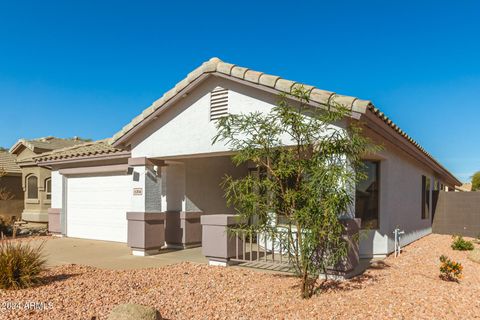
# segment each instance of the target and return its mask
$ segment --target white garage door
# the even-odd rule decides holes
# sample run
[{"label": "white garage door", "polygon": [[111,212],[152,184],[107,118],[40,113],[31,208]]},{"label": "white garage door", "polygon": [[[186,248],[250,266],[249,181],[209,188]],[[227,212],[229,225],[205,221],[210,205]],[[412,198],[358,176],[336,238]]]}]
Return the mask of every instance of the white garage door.
[{"label": "white garage door", "polygon": [[131,176],[125,175],[110,175],[106,176],[69,177],[67,185],[67,236],[80,238],[123,242],[127,242],[127,227],[126,212],[130,210],[131,196]]}]

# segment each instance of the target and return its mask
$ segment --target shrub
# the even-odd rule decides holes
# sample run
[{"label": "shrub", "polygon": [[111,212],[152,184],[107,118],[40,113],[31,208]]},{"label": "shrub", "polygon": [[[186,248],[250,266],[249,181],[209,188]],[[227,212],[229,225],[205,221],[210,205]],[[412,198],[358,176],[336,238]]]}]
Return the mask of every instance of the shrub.
[{"label": "shrub", "polygon": [[472,191],[480,191],[480,170],[473,175],[471,180],[472,186]]},{"label": "shrub", "polygon": [[463,266],[459,263],[449,259],[447,256],[443,255],[440,258],[441,265],[440,266],[440,278],[447,281],[454,281],[458,282],[458,280],[462,278],[462,274]]},{"label": "shrub", "polygon": [[470,241],[464,240],[462,236],[454,236],[453,239],[454,239],[452,244],[451,247],[454,250],[458,250],[462,251],[473,250],[474,248],[474,246],[472,242]]},{"label": "shrub", "polygon": [[43,250],[44,242],[37,246],[31,246],[29,242],[23,241],[0,240],[0,289],[17,289],[29,287],[40,282],[39,273],[44,270],[44,267],[46,261],[43,256]]},{"label": "shrub", "polygon": [[12,236],[13,234],[13,227],[12,223],[10,223],[6,222],[3,218],[0,218],[0,235],[7,236]]}]

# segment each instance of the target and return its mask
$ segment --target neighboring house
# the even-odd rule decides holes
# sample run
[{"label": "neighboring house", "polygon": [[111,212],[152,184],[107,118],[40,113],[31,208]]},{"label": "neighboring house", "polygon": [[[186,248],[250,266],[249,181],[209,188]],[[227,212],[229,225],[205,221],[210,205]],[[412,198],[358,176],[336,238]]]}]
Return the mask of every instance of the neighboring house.
[{"label": "neighboring house", "polygon": [[[52,169],[52,227],[65,236],[123,242],[127,242],[135,254],[148,254],[158,252],[158,230],[165,224],[165,243],[171,247],[201,246],[200,215],[233,214],[235,209],[227,206],[220,183],[225,174],[241,177],[255,169],[246,165],[236,166],[231,163],[231,152],[228,146],[222,143],[211,144],[216,131],[215,120],[225,115],[257,111],[268,112],[277,103],[279,94],[288,93],[298,83],[231,64],[213,58],[196,69],[126,126],[109,141],[90,143],[34,158],[38,165]],[[353,119],[360,119],[365,125],[365,134],[384,146],[384,150],[365,159],[368,170],[368,179],[358,185],[355,207],[355,216],[362,219],[363,233],[360,246],[362,256],[386,255],[394,250],[393,232],[396,227],[405,231],[401,244],[407,244],[431,232],[434,193],[461,184],[454,176],[370,102],[352,97],[344,96],[305,85],[311,92],[309,104],[314,108],[324,106],[333,101],[340,103],[351,109],[351,118],[335,125],[340,129]]]},{"label": "neighboring house", "polygon": [[0,151],[0,171],[3,170],[5,174],[3,177],[0,177],[0,217],[5,220],[20,219],[24,206],[24,194],[22,188],[22,176],[21,169],[16,162],[16,156],[6,151]]},{"label": "neighboring house", "polygon": [[16,162],[21,169],[21,184],[24,194],[24,209],[21,215],[23,220],[33,222],[48,222],[48,209],[51,203],[51,172],[46,168],[37,166],[32,157],[37,156],[43,153],[58,149],[80,144],[86,142],[78,138],[64,139],[53,137],[46,137],[30,140],[22,139],[18,140],[10,149],[10,153],[16,157]]},{"label": "neighboring house", "polygon": [[464,183],[460,186],[455,186],[455,191],[460,192],[468,192],[472,191],[472,183]]}]

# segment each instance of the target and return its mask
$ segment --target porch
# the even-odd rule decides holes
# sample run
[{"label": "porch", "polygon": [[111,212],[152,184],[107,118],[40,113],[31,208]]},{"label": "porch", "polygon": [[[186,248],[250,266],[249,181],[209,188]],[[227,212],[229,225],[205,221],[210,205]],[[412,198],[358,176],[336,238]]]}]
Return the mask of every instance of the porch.
[{"label": "porch", "polygon": [[[201,247],[192,248],[180,250],[167,249],[163,249],[161,254],[144,257],[133,256],[127,245],[115,242],[62,237],[63,238],[50,238],[45,241],[44,253],[49,267],[59,266],[71,264],[81,265],[85,265],[102,269],[117,270],[130,270],[150,268],[156,268],[186,262],[190,262],[202,264],[207,264],[208,260],[204,255]],[[263,272],[285,273],[292,271],[286,265],[274,264],[262,261],[241,262],[237,262],[234,267],[254,269]],[[368,268],[375,261],[368,259],[361,259],[357,269],[359,274]],[[44,240],[40,238],[32,241],[32,245],[37,246],[41,244]]]},{"label": "porch", "polygon": [[[183,262],[189,262],[206,264],[207,260],[202,253],[200,247],[182,250],[163,249],[161,254],[144,257],[133,256],[130,249],[126,244],[116,242],[63,237],[61,238],[51,238],[45,241],[44,251],[47,261],[47,265],[50,267],[70,264],[85,265],[103,269],[124,270],[150,268],[156,268]],[[33,245],[40,245],[44,240],[40,239],[31,241]]]}]

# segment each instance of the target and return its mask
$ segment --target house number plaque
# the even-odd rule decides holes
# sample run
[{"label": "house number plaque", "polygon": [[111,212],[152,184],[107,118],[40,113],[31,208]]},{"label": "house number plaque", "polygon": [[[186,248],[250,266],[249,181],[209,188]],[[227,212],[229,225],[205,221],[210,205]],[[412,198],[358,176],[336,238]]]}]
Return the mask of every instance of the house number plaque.
[{"label": "house number plaque", "polygon": [[143,188],[133,188],[133,195],[135,196],[139,196],[143,194]]}]

